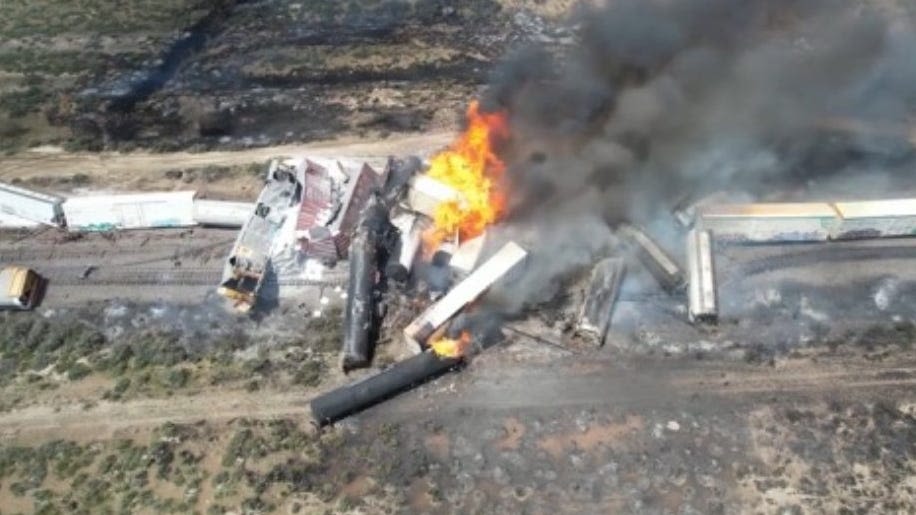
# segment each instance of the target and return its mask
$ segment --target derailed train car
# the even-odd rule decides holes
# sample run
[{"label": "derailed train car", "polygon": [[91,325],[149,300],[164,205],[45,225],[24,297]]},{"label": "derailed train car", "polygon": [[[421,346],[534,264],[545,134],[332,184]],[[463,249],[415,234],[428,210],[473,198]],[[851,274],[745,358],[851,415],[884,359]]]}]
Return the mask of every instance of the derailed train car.
[{"label": "derailed train car", "polygon": [[62,206],[64,199],[61,197],[23,188],[13,185],[0,183],[0,225],[12,227],[27,227],[40,224],[54,226],[61,226],[64,221]]},{"label": "derailed train car", "polygon": [[288,216],[295,216],[303,191],[298,160],[275,160],[270,165],[266,184],[258,198],[253,212],[241,230],[226,262],[223,275],[218,292],[229,300],[235,309],[241,312],[247,312],[256,304],[257,294],[267,273],[270,262],[270,253],[276,237],[284,225]]}]

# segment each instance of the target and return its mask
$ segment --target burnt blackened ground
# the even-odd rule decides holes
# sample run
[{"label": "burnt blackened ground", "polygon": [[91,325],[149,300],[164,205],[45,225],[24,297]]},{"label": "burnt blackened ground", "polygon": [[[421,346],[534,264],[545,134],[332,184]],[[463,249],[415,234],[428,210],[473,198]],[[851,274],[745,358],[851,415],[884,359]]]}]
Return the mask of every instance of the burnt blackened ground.
[{"label": "burnt blackened ground", "polygon": [[[882,400],[885,395],[898,399],[908,398],[901,388],[862,388],[846,394],[821,376],[794,387],[764,366],[742,370],[752,383],[775,381],[758,392],[747,387],[700,387],[702,382],[716,383],[716,371],[677,360],[665,366],[657,361],[622,360],[616,365],[570,365],[570,359],[531,373],[518,371],[509,361],[498,359],[475,370],[474,365],[461,376],[443,378],[410,399],[399,400],[339,425],[344,439],[335,454],[350,472],[342,477],[369,475],[377,489],[394,495],[395,504],[417,511],[441,513],[490,512],[555,513],[801,513],[905,510],[913,501],[913,451],[909,443],[916,428],[910,403]],[[632,382],[640,383],[642,393],[632,394]],[[558,385],[553,395],[540,385]],[[818,375],[820,366],[810,365],[808,372]],[[503,389],[511,400],[500,399],[499,388]]]},{"label": "burnt blackened ground", "polygon": [[[848,345],[867,353],[879,349],[907,352],[916,338],[916,320],[912,315],[916,302],[916,277],[912,272],[911,260],[916,254],[912,238],[795,244],[743,245],[717,244],[715,258],[719,323],[692,325],[687,322],[686,293],[670,295],[663,292],[637,261],[630,261],[607,343],[614,348],[643,354],[688,355],[764,361],[812,347],[835,348]],[[546,333],[559,342],[567,338],[564,323],[576,314],[568,309]]]},{"label": "burnt blackened ground", "polygon": [[565,0],[526,2],[476,0],[458,5],[438,0],[362,0],[350,2],[217,0],[120,3],[109,0],[89,0],[71,6],[42,1],[0,8],[6,23],[0,23],[0,72],[0,151],[14,152],[31,146],[62,145],[72,150],[129,149],[233,148],[328,138],[343,134],[383,136],[389,133],[453,129],[468,101],[488,78],[492,65],[509,49],[525,41],[568,41],[568,34],[557,28],[569,5]]},{"label": "burnt blackened ground", "polygon": [[494,0],[477,0],[456,6],[440,1],[367,0],[358,2],[217,2],[179,38],[162,46],[159,59],[142,67],[126,69],[110,67],[74,92],[78,103],[69,119],[75,141],[88,148],[102,147],[125,149],[140,146],[163,150],[186,148],[231,148],[330,138],[340,134],[385,135],[392,132],[413,132],[454,126],[462,109],[488,77],[492,65],[509,47],[532,38],[553,37],[556,24],[529,12],[524,5],[508,7]]}]

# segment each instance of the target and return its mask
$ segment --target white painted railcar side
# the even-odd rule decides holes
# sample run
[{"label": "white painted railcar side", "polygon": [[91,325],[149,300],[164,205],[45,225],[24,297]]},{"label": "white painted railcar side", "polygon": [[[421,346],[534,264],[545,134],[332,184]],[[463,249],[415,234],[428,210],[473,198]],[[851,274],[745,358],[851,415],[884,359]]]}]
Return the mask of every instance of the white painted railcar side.
[{"label": "white painted railcar side", "polygon": [[0,210],[3,214],[12,216],[11,222],[18,218],[47,225],[57,226],[61,224],[63,220],[61,205],[63,201],[61,197],[31,190],[8,184],[0,183]]},{"label": "white painted railcar side", "polygon": [[688,232],[686,243],[686,247],[688,274],[688,317],[691,322],[698,322],[715,323],[718,319],[718,307],[715,276],[715,270],[713,260],[713,242],[711,232],[693,229]]},{"label": "white painted railcar side", "polygon": [[194,215],[194,191],[181,191],[139,194],[103,195],[68,198],[63,204],[63,211],[67,221],[68,229],[72,231],[107,231],[119,229],[133,229],[196,226]]},{"label": "white painted railcar side", "polygon": [[840,223],[834,234],[835,239],[845,239],[908,236],[916,236],[916,199],[888,199],[884,200],[838,202],[833,204],[840,218]]},{"label": "white painted railcar side", "polygon": [[255,207],[255,203],[238,202],[214,200],[194,199],[194,212],[193,217],[195,222],[202,225],[221,227],[242,227],[253,214]]},{"label": "white painted railcar side", "polygon": [[830,203],[755,203],[753,204],[727,204],[703,206],[699,208],[696,223],[697,229],[712,231],[718,239],[733,241],[764,242],[785,241],[826,241],[834,234],[840,222],[839,215]]}]

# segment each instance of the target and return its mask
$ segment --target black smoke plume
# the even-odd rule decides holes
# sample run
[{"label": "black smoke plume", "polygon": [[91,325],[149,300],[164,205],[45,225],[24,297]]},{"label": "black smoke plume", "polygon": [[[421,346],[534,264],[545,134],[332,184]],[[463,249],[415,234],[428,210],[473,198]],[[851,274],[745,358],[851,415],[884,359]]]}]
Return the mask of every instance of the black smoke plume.
[{"label": "black smoke plume", "polygon": [[514,282],[510,296],[516,306],[543,299],[560,273],[578,265],[613,243],[613,234],[600,224],[628,220],[648,224],[667,214],[676,199],[718,190],[745,191],[758,196],[801,189],[816,198],[819,184],[857,184],[856,191],[844,192],[854,197],[880,193],[859,188],[864,183],[873,189],[887,183],[870,177],[898,180],[912,171],[914,132],[908,127],[916,109],[916,34],[913,15],[891,6],[880,11],[855,1],[787,0],[616,0],[599,7],[583,6],[568,20],[577,36],[574,45],[528,45],[511,53],[495,71],[484,97],[484,109],[508,111],[513,138],[508,175],[511,225],[540,230],[505,231],[534,235],[526,240],[538,262],[521,281]]}]

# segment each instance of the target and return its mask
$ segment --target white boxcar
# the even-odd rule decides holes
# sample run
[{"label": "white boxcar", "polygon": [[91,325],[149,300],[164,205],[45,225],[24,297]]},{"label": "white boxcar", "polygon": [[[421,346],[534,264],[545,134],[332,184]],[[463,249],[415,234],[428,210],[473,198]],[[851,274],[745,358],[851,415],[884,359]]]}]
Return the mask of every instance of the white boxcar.
[{"label": "white boxcar", "polygon": [[221,227],[241,227],[248,221],[255,209],[255,203],[224,201],[214,200],[194,199],[194,219],[198,224]]},{"label": "white boxcar", "polygon": [[838,202],[834,205],[840,217],[840,223],[833,236],[838,239],[868,238],[906,236],[916,236],[916,199],[890,199],[888,200]]},{"label": "white boxcar", "polygon": [[840,225],[840,218],[831,204],[827,203],[753,203],[751,204],[729,204],[702,206],[698,210],[697,229],[712,231],[718,239],[733,241],[766,242],[783,241],[827,241]]},{"label": "white boxcar", "polygon": [[107,231],[119,229],[134,229],[190,226],[195,225],[194,214],[194,191],[89,196],[67,198],[62,207],[70,231]]},{"label": "white boxcar", "polygon": [[23,219],[48,225],[60,225],[62,221],[62,214],[61,205],[64,200],[60,197],[38,192],[7,184],[0,183],[0,212]]}]

